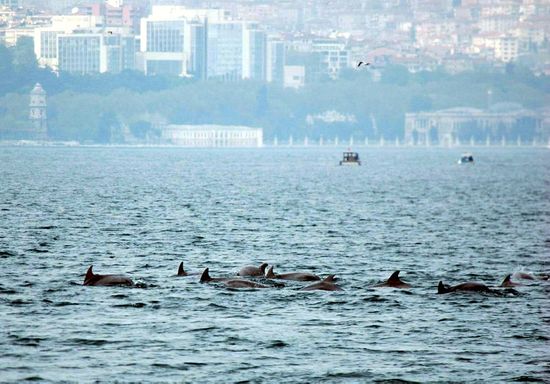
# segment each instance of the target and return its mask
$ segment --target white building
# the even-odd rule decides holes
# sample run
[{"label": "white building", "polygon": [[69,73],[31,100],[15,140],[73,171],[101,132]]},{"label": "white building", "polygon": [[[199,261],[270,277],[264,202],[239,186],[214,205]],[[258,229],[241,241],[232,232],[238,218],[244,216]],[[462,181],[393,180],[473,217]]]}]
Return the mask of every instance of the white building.
[{"label": "white building", "polygon": [[51,20],[51,25],[47,27],[43,27],[34,29],[34,50],[39,66],[48,66],[55,69],[58,69],[58,59],[57,36],[61,34],[72,34],[75,30],[98,31],[98,26],[103,25],[103,18],[89,15],[54,15]]},{"label": "white building", "polygon": [[207,26],[209,22],[223,22],[226,17],[226,11],[219,9],[194,9],[181,6],[157,5],[152,7],[152,12],[150,16],[141,19],[141,31],[139,59],[141,70],[147,74],[157,74],[187,76],[192,76],[205,79],[207,75],[206,65],[207,55]]},{"label": "white building", "polygon": [[182,75],[186,75],[186,57],[184,49],[184,33],[186,22],[184,18],[174,17],[149,16],[149,17],[141,19],[141,31],[140,48],[142,63],[142,70],[147,74]]},{"label": "white building", "polygon": [[254,128],[243,126],[232,126],[208,124],[210,125],[168,125],[162,129],[161,137],[168,142],[177,146],[190,147],[263,147],[263,130],[260,128]]},{"label": "white building", "polygon": [[227,12],[221,9],[197,9],[180,6],[161,5],[153,6],[151,15],[141,20],[141,32],[139,60],[141,69],[147,74],[163,74],[227,80],[254,79],[266,80],[266,50],[267,40],[265,32],[259,29],[256,23],[230,20]]},{"label": "white building", "polygon": [[284,87],[293,88],[297,88],[295,89],[302,88],[305,84],[305,66],[292,66],[284,65]]}]

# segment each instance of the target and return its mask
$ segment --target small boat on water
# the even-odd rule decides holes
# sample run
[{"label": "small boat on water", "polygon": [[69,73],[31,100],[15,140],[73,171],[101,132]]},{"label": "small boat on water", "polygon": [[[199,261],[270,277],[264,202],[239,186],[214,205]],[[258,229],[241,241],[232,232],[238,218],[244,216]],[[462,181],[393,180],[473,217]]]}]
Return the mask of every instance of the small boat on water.
[{"label": "small boat on water", "polygon": [[474,163],[474,159],[472,154],[470,153],[464,153],[458,161],[458,164],[461,164]]},{"label": "small boat on water", "polygon": [[353,152],[349,151],[350,152],[344,152],[343,154],[343,158],[339,163],[339,165],[361,165],[361,162],[359,158],[359,154],[357,152]]}]

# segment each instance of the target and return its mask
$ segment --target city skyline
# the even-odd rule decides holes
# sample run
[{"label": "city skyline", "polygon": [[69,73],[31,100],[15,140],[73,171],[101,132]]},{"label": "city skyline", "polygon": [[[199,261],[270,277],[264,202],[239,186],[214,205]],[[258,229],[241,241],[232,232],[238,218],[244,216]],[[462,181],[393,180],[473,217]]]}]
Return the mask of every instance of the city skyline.
[{"label": "city skyline", "polygon": [[[533,0],[406,0],[381,3],[363,0],[345,2],[307,1],[270,2],[266,1],[110,1],[23,2],[21,8],[3,6],[0,12],[0,37],[6,62],[5,99],[0,99],[0,107],[8,113],[0,119],[0,137],[23,137],[35,123],[29,120],[31,104],[18,97],[7,98],[12,92],[25,98],[38,82],[49,95],[43,125],[48,127],[48,137],[106,142],[155,142],[159,126],[201,124],[238,125],[263,128],[265,141],[326,142],[353,140],[357,142],[426,143],[547,143],[550,130],[547,83],[550,62],[548,41],[550,8],[545,2]],[[87,128],[74,129],[71,124],[81,113],[88,114]],[[81,102],[65,93],[75,90]],[[93,111],[81,110],[87,104],[96,105]],[[103,95],[103,102],[91,96],[97,92]],[[112,124],[109,135],[101,124]],[[115,95],[129,91],[123,101]],[[506,113],[506,119],[491,117]]]}]

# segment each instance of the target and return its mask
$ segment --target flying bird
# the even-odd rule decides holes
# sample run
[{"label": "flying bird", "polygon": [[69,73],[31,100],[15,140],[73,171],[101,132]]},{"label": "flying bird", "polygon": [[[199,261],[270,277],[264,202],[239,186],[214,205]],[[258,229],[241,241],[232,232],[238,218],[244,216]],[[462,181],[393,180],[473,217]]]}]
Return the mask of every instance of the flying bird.
[{"label": "flying bird", "polygon": [[359,66],[364,65],[367,66],[371,64],[368,62],[364,62],[360,61],[357,65],[357,67],[361,67]]}]

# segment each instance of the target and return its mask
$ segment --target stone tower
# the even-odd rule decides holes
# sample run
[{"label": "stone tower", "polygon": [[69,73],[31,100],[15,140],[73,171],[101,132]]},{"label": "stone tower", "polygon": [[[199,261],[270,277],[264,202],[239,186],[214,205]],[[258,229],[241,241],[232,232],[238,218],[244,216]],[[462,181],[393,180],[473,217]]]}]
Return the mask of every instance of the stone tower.
[{"label": "stone tower", "polygon": [[47,107],[46,100],[46,93],[40,84],[36,83],[35,87],[33,89],[30,93],[29,114],[29,118],[31,122],[33,133],[34,139],[47,139],[47,118],[46,111]]}]

